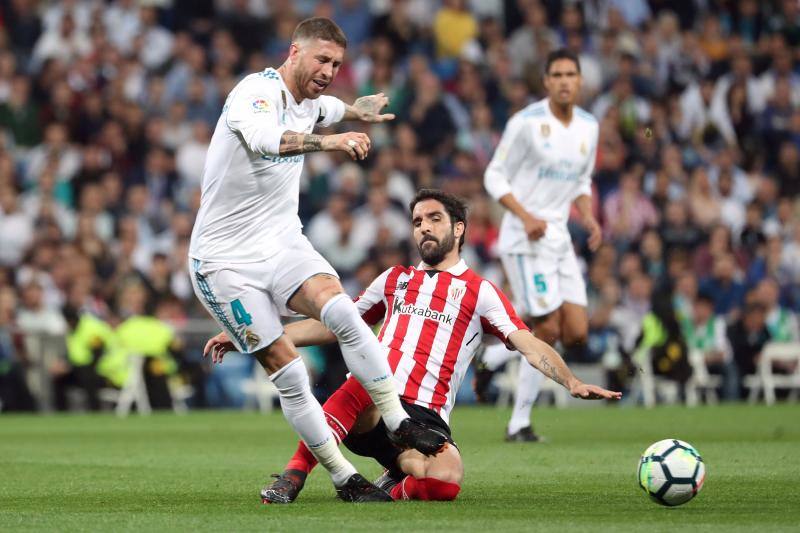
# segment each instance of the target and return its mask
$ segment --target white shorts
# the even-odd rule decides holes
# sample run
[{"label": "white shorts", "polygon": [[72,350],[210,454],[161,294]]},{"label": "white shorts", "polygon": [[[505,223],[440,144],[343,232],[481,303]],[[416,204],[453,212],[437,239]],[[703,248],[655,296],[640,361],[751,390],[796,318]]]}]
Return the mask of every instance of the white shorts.
[{"label": "white shorts", "polygon": [[540,317],[555,311],[565,302],[586,306],[587,300],[585,283],[573,249],[569,247],[566,252],[556,254],[544,252],[535,255],[527,254],[502,254],[501,259],[514,299],[515,308],[522,314],[533,317]]},{"label": "white shorts", "polygon": [[190,258],[189,262],[192,284],[196,295],[219,325],[239,348],[242,353],[251,353],[271,344],[284,333],[280,317],[297,315],[287,307],[288,301],[306,280],[317,274],[328,274],[338,277],[334,269],[312,246],[305,236],[301,236],[296,242],[265,261],[233,264],[206,261]]}]

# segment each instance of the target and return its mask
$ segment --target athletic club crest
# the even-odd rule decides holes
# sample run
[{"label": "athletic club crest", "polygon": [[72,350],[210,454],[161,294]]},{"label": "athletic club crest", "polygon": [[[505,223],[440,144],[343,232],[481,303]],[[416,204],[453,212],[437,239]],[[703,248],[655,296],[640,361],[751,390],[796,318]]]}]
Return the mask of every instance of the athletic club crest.
[{"label": "athletic club crest", "polygon": [[585,141],[583,141],[580,146],[580,152],[582,155],[586,155],[587,153],[587,146]]},{"label": "athletic club crest", "polygon": [[546,123],[542,123],[540,129],[541,136],[545,138],[549,136],[551,132],[550,125]]},{"label": "athletic club crest", "polygon": [[449,293],[449,299],[457,302],[462,299],[466,292],[466,287],[462,286],[454,286],[449,288],[448,295]]}]

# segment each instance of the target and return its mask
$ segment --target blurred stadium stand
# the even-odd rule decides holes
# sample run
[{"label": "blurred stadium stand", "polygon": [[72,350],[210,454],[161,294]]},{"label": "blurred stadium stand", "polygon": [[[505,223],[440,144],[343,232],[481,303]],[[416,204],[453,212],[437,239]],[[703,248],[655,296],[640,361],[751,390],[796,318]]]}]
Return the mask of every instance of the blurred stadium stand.
[{"label": "blurred stadium stand", "polygon": [[[503,277],[495,252],[500,210],[482,190],[482,174],[509,116],[542,95],[542,61],[551,50],[565,45],[579,54],[584,78],[582,105],[601,121],[594,199],[607,241],[595,255],[588,252],[580,226],[572,227],[589,286],[590,338],[588,350],[576,363],[592,365],[638,401],[669,397],[737,399],[761,389],[771,400],[771,376],[797,375],[798,360],[781,357],[768,365],[759,356],[775,342],[797,344],[800,297],[800,4],[795,0],[590,0],[442,0],[270,0],[1,0],[0,5],[0,399],[2,411],[97,407],[116,397],[108,387],[125,387],[129,354],[141,354],[152,407],[171,407],[191,390],[189,407],[252,405],[253,374],[253,360],[233,356],[215,370],[200,358],[203,339],[215,330],[190,288],[186,257],[206,148],[225,97],[242,75],[282,63],[294,25],[308,15],[328,16],[339,22],[349,37],[348,57],[331,92],[346,100],[381,91],[389,95],[396,122],[365,128],[374,143],[369,159],[355,164],[329,152],[306,155],[300,213],[311,241],[339,271],[351,295],[391,264],[415,262],[405,207],[417,187],[436,186],[468,198],[471,209],[465,255],[470,266],[502,285]],[[335,346],[306,351],[320,397],[339,385],[345,370]],[[675,320],[681,329],[660,344],[649,345],[642,329]],[[148,331],[151,346],[130,346],[140,327]],[[654,297],[672,300],[672,313],[651,309]],[[664,357],[677,345],[684,367],[670,365]],[[716,397],[699,394],[717,384]],[[701,309],[710,300],[711,319]]]}]

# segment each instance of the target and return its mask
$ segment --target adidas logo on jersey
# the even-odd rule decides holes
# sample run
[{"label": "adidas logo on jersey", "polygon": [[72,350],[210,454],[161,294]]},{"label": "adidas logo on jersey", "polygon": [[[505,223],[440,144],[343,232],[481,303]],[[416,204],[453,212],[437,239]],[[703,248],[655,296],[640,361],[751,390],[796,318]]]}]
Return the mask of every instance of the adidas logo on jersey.
[{"label": "adidas logo on jersey", "polygon": [[417,307],[411,304],[405,305],[400,304],[400,302],[396,300],[393,306],[393,313],[422,316],[424,318],[438,321],[444,324],[451,325],[453,324],[453,318],[451,315],[432,310],[428,308],[423,308]]}]

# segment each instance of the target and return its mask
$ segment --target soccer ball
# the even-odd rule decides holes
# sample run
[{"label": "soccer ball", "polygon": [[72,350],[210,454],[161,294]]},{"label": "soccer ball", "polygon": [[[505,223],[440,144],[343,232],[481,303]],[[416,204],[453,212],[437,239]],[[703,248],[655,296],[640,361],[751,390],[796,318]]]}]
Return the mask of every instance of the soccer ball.
[{"label": "soccer ball", "polygon": [[638,467],[639,486],[657,503],[667,506],[675,506],[683,504],[692,499],[702,488],[705,478],[705,465],[698,451],[688,443],[675,439],[666,439],[657,442],[648,447],[642,455]]}]

